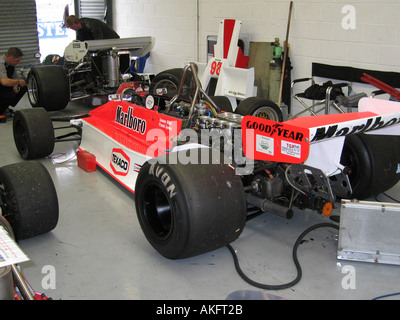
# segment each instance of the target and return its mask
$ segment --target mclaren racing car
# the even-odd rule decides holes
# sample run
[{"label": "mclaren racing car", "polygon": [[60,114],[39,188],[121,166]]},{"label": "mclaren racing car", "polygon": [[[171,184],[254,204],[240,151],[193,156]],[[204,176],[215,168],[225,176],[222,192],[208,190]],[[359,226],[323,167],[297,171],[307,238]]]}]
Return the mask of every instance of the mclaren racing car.
[{"label": "mclaren racing car", "polygon": [[[214,99],[205,93],[198,78],[196,64],[190,63],[184,69],[180,86],[173,96],[166,96],[162,87],[153,94],[135,89],[134,85],[128,90],[120,90],[110,97],[110,101],[84,115],[63,119],[52,117],[42,108],[20,110],[14,115],[13,124],[15,144],[23,159],[46,157],[52,153],[56,141],[62,141],[65,136],[56,138],[53,121],[69,121],[80,141],[79,152],[87,152],[95,158],[96,164],[134,194],[137,216],[144,234],[153,247],[162,255],[171,259],[180,259],[198,255],[225,246],[239,237],[248,219],[255,211],[276,214],[285,218],[292,218],[294,207],[313,210],[326,215],[330,214],[336,201],[343,198],[363,199],[380,193],[394,186],[400,178],[400,150],[393,145],[398,145],[400,115],[398,103],[367,98],[360,101],[359,112],[297,118],[282,122],[222,110]],[[187,76],[192,77],[193,90],[186,90],[184,84]]]}]

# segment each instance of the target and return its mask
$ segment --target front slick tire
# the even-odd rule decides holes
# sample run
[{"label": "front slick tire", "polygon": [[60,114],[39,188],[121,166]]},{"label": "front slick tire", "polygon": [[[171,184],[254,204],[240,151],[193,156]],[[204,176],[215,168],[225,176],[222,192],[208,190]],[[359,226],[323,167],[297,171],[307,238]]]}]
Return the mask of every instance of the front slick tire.
[{"label": "front slick tire", "polygon": [[153,159],[143,165],[137,179],[135,193],[136,211],[140,225],[148,241],[163,256],[170,259],[182,259],[205,253],[222,247],[237,239],[244,227],[246,216],[246,204],[244,192],[241,180],[232,167],[226,164],[222,160],[216,164],[209,164],[193,163],[183,164],[178,161],[183,158],[188,159],[188,152],[198,152],[197,160],[200,160],[200,153],[208,152],[209,159],[223,155],[216,151],[209,152],[210,149],[193,149],[169,154],[165,156]]},{"label": "front slick tire", "polygon": [[46,110],[42,108],[34,108],[30,109],[24,109],[16,112],[13,118],[13,134],[16,147],[21,157],[27,160],[32,159],[36,159],[45,157],[49,155],[53,152],[55,144],[54,128],[51,120]]},{"label": "front slick tire", "polygon": [[20,240],[29,238],[46,233],[54,229],[58,223],[59,211],[57,193],[50,175],[44,166],[39,162],[24,162],[8,165],[0,168],[0,197],[1,213],[11,226],[15,235],[16,240]]}]

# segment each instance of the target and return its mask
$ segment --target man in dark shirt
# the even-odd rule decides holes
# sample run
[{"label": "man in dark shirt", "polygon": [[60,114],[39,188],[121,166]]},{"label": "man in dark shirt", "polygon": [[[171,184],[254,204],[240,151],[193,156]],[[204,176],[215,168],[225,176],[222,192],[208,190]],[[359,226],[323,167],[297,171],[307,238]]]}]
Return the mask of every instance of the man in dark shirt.
[{"label": "man in dark shirt", "polygon": [[118,34],[109,26],[105,23],[99,20],[90,18],[79,18],[73,15],[69,15],[65,21],[65,26],[70,29],[75,30],[77,35],[76,39],[80,41],[90,40],[109,39],[116,39],[120,38]]},{"label": "man in dark shirt", "polygon": [[18,102],[27,91],[27,88],[25,80],[17,78],[16,66],[20,63],[23,55],[22,51],[16,47],[12,47],[8,49],[6,54],[0,57],[0,115],[4,115],[7,110],[9,106],[15,107]]}]

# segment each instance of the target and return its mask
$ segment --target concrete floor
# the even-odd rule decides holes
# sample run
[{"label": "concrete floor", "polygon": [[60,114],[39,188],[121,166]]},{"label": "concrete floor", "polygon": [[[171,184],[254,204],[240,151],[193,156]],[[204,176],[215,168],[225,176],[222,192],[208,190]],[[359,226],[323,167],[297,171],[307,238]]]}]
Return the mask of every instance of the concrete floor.
[{"label": "concrete floor", "polygon": [[[278,296],[284,299],[312,300],[317,299],[371,299],[375,297],[400,291],[400,266],[336,260],[338,232],[331,228],[318,229],[309,234],[299,248],[298,257],[303,270],[303,277],[298,284],[288,289],[267,291],[256,288],[246,283],[236,272],[231,254],[228,249],[224,248],[189,259],[174,261],[163,258],[149,245],[141,230],[135,213],[134,196],[115,183],[110,177],[100,170],[88,173],[78,167],[74,151],[77,143],[65,142],[56,145],[55,156],[41,160],[52,176],[58,195],[60,215],[57,227],[50,233],[19,242],[20,246],[31,260],[20,265],[22,272],[34,289],[56,299],[68,300],[103,299],[165,300],[172,299],[183,300],[268,299]],[[232,245],[237,252],[243,270],[253,280],[268,284],[279,284],[288,282],[295,278],[296,272],[292,259],[292,248],[297,237],[307,228],[317,223],[331,221],[313,212],[296,210],[293,220],[286,220],[272,215],[264,214],[248,222],[241,236]],[[22,161],[14,145],[11,119],[6,123],[0,124],[0,166]],[[70,103],[66,109],[57,113],[74,114],[90,111],[89,107],[81,103]],[[55,267],[55,288],[46,288],[47,266]],[[347,266],[354,267],[354,287],[346,288]],[[400,200],[399,185],[386,193]],[[26,96],[15,109],[31,108]],[[384,195],[379,195],[380,200],[390,202]],[[337,207],[333,214],[340,213]]]}]

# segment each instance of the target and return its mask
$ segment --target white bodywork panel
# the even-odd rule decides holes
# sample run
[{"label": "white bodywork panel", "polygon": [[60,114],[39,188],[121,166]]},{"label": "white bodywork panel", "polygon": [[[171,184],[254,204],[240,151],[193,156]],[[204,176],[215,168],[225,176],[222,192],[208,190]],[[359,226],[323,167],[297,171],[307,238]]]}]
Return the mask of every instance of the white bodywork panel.
[{"label": "white bodywork panel", "polygon": [[[220,95],[228,97],[234,111],[237,106],[237,100],[242,100],[246,98],[256,96],[257,94],[257,87],[254,85],[255,81],[255,73],[254,68],[236,67],[238,59],[242,54],[241,50],[238,45],[239,36],[242,22],[235,19],[232,34],[224,35],[224,26],[225,20],[222,20],[220,24],[217,42],[214,46],[214,56],[206,63],[195,62],[199,68],[199,78],[203,88],[206,90],[212,78],[218,79],[214,95],[218,96]],[[226,46],[224,45],[229,42],[228,52],[224,52]]]},{"label": "white bodywork panel", "polygon": [[[82,120],[83,126],[83,131],[80,149],[85,150],[95,155],[97,164],[120,183],[132,192],[134,192],[136,180],[141,167],[149,158],[149,157],[128,148],[114,140],[92,125]],[[127,166],[124,165],[126,161]]]}]

